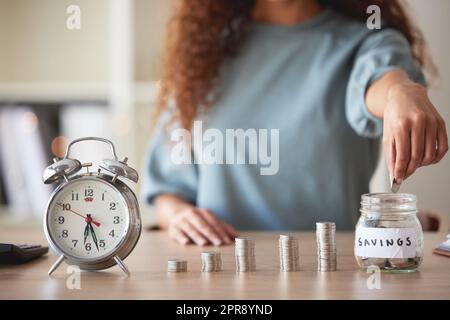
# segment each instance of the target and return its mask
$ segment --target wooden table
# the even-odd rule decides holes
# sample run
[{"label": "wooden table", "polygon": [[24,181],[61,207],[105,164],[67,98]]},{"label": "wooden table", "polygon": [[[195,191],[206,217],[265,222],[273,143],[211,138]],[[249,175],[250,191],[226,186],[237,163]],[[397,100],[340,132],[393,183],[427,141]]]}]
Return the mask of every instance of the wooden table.
[{"label": "wooden table", "polygon": [[[223,272],[204,274],[200,272],[200,252],[206,249],[193,246],[183,247],[172,242],[165,233],[154,231],[144,231],[134,252],[125,260],[133,275],[127,279],[117,267],[105,271],[95,272],[81,272],[81,290],[69,290],[66,286],[67,276],[65,263],[51,277],[47,276],[47,271],[55,259],[53,253],[27,264],[16,266],[0,266],[0,299],[450,299],[450,259],[442,256],[432,255],[431,249],[444,240],[444,234],[425,234],[425,257],[419,271],[411,274],[381,274],[381,289],[369,290],[366,284],[369,274],[359,271],[353,256],[353,233],[337,233],[338,259],[338,272],[320,273],[316,271],[316,249],[314,233],[299,233],[301,271],[290,273],[280,273],[279,269],[277,233],[260,232],[243,234],[252,236],[256,239],[257,271],[252,273],[236,274],[233,254],[234,246],[217,248],[222,252]],[[35,230],[0,230],[0,242],[29,243],[45,243],[42,232]],[[168,257],[180,257],[188,260],[188,273],[168,274],[166,270]]]}]

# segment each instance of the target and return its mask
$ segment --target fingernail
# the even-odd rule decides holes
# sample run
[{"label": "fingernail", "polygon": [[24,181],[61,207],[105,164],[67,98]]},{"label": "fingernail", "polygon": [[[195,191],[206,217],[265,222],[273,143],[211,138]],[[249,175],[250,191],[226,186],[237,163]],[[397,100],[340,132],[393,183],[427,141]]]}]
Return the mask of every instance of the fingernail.
[{"label": "fingernail", "polygon": [[222,243],[222,241],[218,239],[215,239],[214,238],[213,243],[215,246],[220,246]]}]

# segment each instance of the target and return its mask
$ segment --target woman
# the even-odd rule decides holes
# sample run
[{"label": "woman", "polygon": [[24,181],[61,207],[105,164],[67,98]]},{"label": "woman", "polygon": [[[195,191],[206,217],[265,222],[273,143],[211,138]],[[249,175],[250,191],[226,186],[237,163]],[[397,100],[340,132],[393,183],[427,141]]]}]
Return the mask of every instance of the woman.
[{"label": "woman", "polygon": [[[360,195],[368,191],[369,181],[376,166],[379,137],[383,138],[390,174],[400,184],[418,168],[439,162],[447,152],[448,146],[445,123],[427,96],[422,68],[425,64],[424,42],[419,31],[413,27],[399,1],[311,0],[188,0],[179,2],[169,29],[165,73],[161,86],[161,125],[151,147],[145,192],[149,202],[154,203],[159,223],[179,243],[227,245],[236,234],[236,229],[300,230],[313,228],[316,221],[323,220],[335,221],[339,229],[352,229],[357,219]],[[225,133],[227,129],[255,129],[278,130],[279,166],[275,174],[262,175],[259,166],[200,162],[178,164],[170,157],[174,147],[172,131],[176,126],[191,130],[195,119],[203,119],[202,126]],[[366,24],[368,6],[374,3],[381,9],[382,28],[370,30]],[[250,158],[255,151],[250,148],[245,151]],[[199,156],[194,147],[194,160]],[[224,152],[236,151],[225,148]]]}]

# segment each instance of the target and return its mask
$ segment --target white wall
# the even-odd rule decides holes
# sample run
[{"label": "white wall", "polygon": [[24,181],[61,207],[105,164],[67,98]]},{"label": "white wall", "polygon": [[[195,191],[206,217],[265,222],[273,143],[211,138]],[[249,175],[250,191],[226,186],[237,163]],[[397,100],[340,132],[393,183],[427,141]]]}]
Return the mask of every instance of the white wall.
[{"label": "white wall", "polygon": [[4,9],[6,4],[5,0],[0,0],[0,42],[1,46],[0,55],[0,74],[6,74],[6,62],[5,62],[7,59],[6,55],[6,51],[4,47],[4,45],[7,41],[8,33],[6,28],[7,24],[7,15],[5,10]]},{"label": "white wall", "polygon": [[[450,126],[450,43],[449,39],[450,25],[450,1],[446,0],[432,0],[428,1],[418,0],[408,0],[412,14],[424,34],[429,46],[430,52],[439,70],[440,74],[438,81],[430,87],[430,93],[431,99],[447,123],[447,133]],[[450,216],[450,153],[440,163],[430,167],[421,168],[408,180],[403,184],[402,191],[414,193],[418,196],[421,208],[427,208],[434,209]]]},{"label": "white wall", "polygon": [[159,79],[162,70],[161,66],[163,49],[164,47],[163,43],[165,34],[165,29],[169,14],[172,7],[170,0],[134,0],[134,27],[135,55],[134,60],[135,66],[135,80],[139,82],[148,81],[154,81]]},{"label": "white wall", "polygon": [[[108,0],[0,0],[0,12],[1,28],[0,35],[2,56],[0,62],[0,81],[41,82],[74,81],[105,82],[108,77],[107,52],[108,8]],[[72,4],[79,5],[81,9],[82,24],[81,30],[71,31],[66,28],[66,8]]]}]

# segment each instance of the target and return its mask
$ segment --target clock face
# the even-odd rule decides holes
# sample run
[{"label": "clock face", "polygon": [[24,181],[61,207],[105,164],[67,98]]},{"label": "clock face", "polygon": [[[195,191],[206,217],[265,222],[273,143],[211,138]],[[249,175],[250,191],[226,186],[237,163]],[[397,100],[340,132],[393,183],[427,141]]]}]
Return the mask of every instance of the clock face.
[{"label": "clock face", "polygon": [[76,180],[70,182],[57,193],[49,205],[47,219],[48,232],[55,243],[64,254],[79,259],[97,260],[108,255],[115,250],[128,231],[129,221],[129,212],[125,200],[117,189],[98,179],[93,178]]}]

